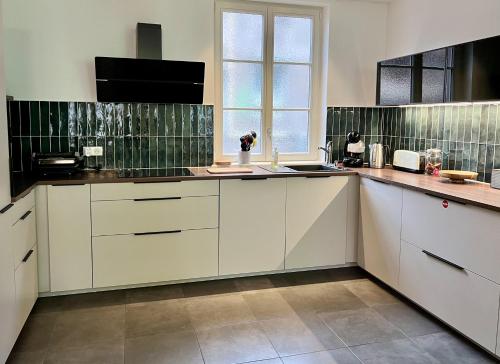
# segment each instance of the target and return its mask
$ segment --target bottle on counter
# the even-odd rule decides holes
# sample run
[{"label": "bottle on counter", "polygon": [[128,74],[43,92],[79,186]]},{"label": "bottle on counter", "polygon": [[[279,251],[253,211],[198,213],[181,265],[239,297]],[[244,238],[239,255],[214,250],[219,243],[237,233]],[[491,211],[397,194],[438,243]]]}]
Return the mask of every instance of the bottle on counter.
[{"label": "bottle on counter", "polygon": [[279,165],[279,154],[278,149],[276,146],[273,150],[273,155],[272,166],[271,164],[272,169],[277,169]]}]

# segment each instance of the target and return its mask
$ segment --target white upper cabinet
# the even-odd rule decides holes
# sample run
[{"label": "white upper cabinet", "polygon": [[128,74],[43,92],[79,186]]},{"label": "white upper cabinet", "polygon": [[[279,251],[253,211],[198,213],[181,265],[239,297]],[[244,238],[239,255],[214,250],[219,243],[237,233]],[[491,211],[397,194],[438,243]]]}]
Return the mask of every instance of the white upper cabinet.
[{"label": "white upper cabinet", "polygon": [[346,256],[348,177],[342,176],[318,177],[313,178],[299,177],[287,178],[286,227],[286,246],[285,269],[293,269],[338,265],[345,264]]},{"label": "white upper cabinet", "polygon": [[90,185],[75,185],[73,186],[48,186],[48,193],[47,197],[48,205],[49,237],[50,265],[50,286],[52,292],[92,288],[91,226],[90,205]]},{"label": "white upper cabinet", "polygon": [[405,189],[403,202],[404,206],[403,213],[402,239],[478,274],[494,281],[500,284],[500,213],[485,209],[446,200],[441,198]]},{"label": "white upper cabinet", "polygon": [[5,77],[4,72],[4,66],[3,43],[2,39],[3,35],[3,30],[2,21],[0,18],[0,209],[1,209],[10,203],[11,199],[10,188],[10,178],[9,159],[8,136],[8,129],[6,105]]},{"label": "white upper cabinet", "polygon": [[220,238],[219,261],[220,275],[271,271],[284,269],[285,239],[285,214],[286,182],[285,178],[273,178],[264,180],[256,179],[243,180],[239,179],[229,180],[220,180]]},{"label": "white upper cabinet", "polygon": [[360,215],[358,241],[359,265],[375,276],[391,286],[396,288],[398,284],[400,245],[401,223],[402,196],[403,192],[402,188],[365,178],[361,178],[360,185]]}]

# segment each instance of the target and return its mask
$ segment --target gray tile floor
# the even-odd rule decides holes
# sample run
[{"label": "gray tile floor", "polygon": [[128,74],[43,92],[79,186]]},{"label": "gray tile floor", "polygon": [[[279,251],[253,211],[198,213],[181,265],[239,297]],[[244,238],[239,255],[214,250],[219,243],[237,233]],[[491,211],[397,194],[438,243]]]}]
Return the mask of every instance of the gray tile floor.
[{"label": "gray tile floor", "polygon": [[110,363],[214,364],[251,363],[269,364],[440,363],[494,363],[494,359],[458,336],[386,288],[372,280],[356,267],[347,269],[319,271],[125,290],[39,299],[21,334],[9,359],[8,363]]}]

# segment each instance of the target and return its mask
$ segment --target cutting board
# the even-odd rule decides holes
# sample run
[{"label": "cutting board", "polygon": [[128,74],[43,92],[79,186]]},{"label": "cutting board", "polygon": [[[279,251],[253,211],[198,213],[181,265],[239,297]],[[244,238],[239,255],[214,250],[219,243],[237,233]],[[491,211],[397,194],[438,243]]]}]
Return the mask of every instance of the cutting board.
[{"label": "cutting board", "polygon": [[208,167],[207,172],[213,174],[229,174],[248,173],[253,173],[253,171],[251,168],[239,167],[225,167],[223,168],[209,168]]}]

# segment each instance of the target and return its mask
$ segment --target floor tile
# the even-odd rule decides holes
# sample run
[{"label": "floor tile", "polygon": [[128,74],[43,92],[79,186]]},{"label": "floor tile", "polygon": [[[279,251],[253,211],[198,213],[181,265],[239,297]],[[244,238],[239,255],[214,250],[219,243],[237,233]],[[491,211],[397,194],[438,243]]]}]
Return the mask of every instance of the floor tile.
[{"label": "floor tile", "polygon": [[126,337],[132,337],[157,334],[165,332],[180,331],[192,328],[187,310],[184,302],[177,300],[172,300],[168,301],[163,301],[144,303],[130,304],[126,306],[125,323],[125,333]]},{"label": "floor tile", "polygon": [[126,290],[114,290],[116,291],[94,292],[92,293],[76,294],[65,296],[65,309],[71,310],[78,309],[82,309],[99,308],[103,307],[110,306],[122,305],[126,303]]},{"label": "floor tile", "polygon": [[325,331],[322,332],[316,328],[316,332],[312,331],[307,325],[307,323],[303,322],[300,317],[289,317],[285,318],[280,318],[264,321],[260,321],[261,326],[280,356],[286,356],[338,348],[344,345],[337,339],[337,343],[333,343],[334,347],[326,347],[321,340],[321,335],[332,335],[331,331],[325,326]]},{"label": "floor tile", "polygon": [[287,288],[280,291],[282,295],[293,308],[296,311],[303,311],[326,312],[342,310],[349,310],[366,307],[362,301],[340,283],[324,283],[319,284],[300,286]]},{"label": "floor tile", "polygon": [[257,276],[255,277],[245,277],[236,279],[235,282],[237,289],[241,292],[249,291],[254,290],[261,290],[273,288],[275,287],[268,276]]},{"label": "floor tile", "polygon": [[185,297],[195,297],[220,294],[238,292],[234,279],[223,279],[221,280],[216,280],[201,282],[185,283],[187,284],[182,285]]},{"label": "floor tile", "polygon": [[453,334],[444,332],[413,338],[419,347],[429,353],[441,363],[466,364],[498,363],[494,359],[484,352],[467,341]]},{"label": "floor tile", "polygon": [[246,323],[241,324],[203,330],[197,333],[200,345],[206,364],[227,364],[248,362],[279,357],[266,336],[259,327],[257,323]]},{"label": "floor tile", "polygon": [[379,304],[391,304],[400,302],[399,299],[375,283],[367,279],[368,280],[363,280],[351,281],[344,283],[344,286],[363,301],[366,305],[371,306]]},{"label": "floor tile", "polygon": [[297,315],[304,324],[315,336],[323,345],[327,350],[335,349],[345,347],[345,345],[340,339],[324,322],[316,313],[310,312],[301,312]]},{"label": "floor tile", "polygon": [[56,320],[60,315],[57,313],[44,313],[42,314],[30,315],[25,324],[19,336],[13,349],[14,352],[43,351],[47,350],[50,340],[50,338],[54,328]]},{"label": "floor tile", "polygon": [[328,351],[323,351],[314,353],[304,354],[282,358],[283,364],[358,364],[362,363],[346,348],[344,349],[340,349]]},{"label": "floor tile", "polygon": [[244,363],[247,364],[283,364],[282,360],[279,358],[275,358],[273,359],[268,359],[256,361]]},{"label": "floor tile", "polygon": [[122,364],[124,361],[124,344],[118,344],[116,345],[97,345],[81,349],[58,351],[49,353],[44,362],[44,364]]},{"label": "floor tile", "polygon": [[30,351],[28,352],[12,352],[6,362],[6,364],[43,364],[46,356],[46,351]]},{"label": "floor tile", "polygon": [[397,328],[377,313],[371,309],[359,309],[355,310],[349,310],[320,314],[320,316],[331,329],[349,346],[388,341],[403,338],[404,336]]},{"label": "floor tile", "polygon": [[176,299],[184,297],[183,289],[181,285],[167,285],[163,286],[159,286],[130,289],[126,291],[126,303],[139,303],[155,301],[167,300]]},{"label": "floor tile", "polygon": [[95,345],[114,344],[121,344],[124,338],[125,324],[125,306],[114,306],[110,307],[66,311],[60,314],[56,322],[52,335],[50,347],[51,351],[65,350],[83,348]]},{"label": "floor tile", "polygon": [[186,331],[130,338],[125,340],[125,364],[141,364],[145,363],[152,364],[176,364],[180,363],[187,364],[203,364],[203,360],[194,331]]},{"label": "floor tile", "polygon": [[407,364],[438,364],[438,362],[428,354],[419,348],[408,339],[399,340],[381,343],[376,343],[352,347],[351,349],[357,357],[367,364],[398,364],[402,363]]},{"label": "floor tile", "polygon": [[294,316],[295,312],[293,309],[277,290],[267,290],[265,291],[260,291],[243,293],[242,295],[244,299],[257,319],[260,320],[265,320],[279,317]]},{"label": "floor tile", "polygon": [[417,309],[405,303],[398,303],[387,305],[373,306],[374,309],[390,322],[401,329],[407,336],[420,336],[444,331],[445,330],[444,326],[437,322],[437,320],[428,317]]},{"label": "floor tile", "polygon": [[201,330],[215,327],[255,321],[256,319],[248,306],[242,296],[238,294],[233,295],[213,296],[187,300],[186,305],[191,322],[196,330]]}]

